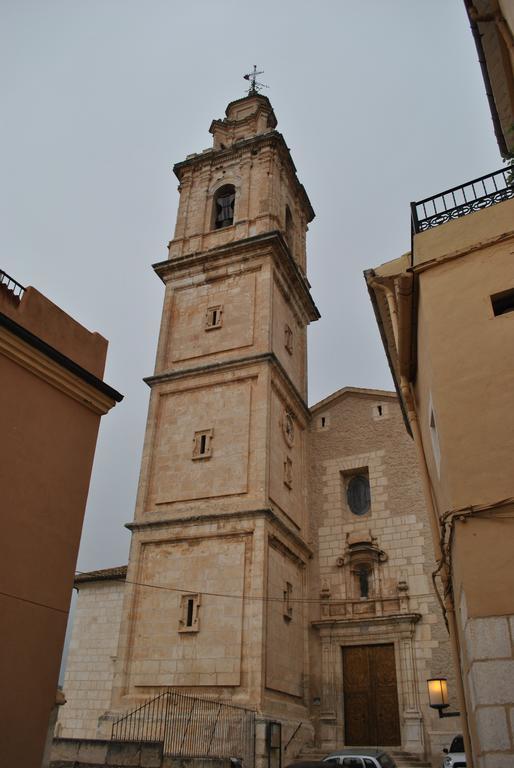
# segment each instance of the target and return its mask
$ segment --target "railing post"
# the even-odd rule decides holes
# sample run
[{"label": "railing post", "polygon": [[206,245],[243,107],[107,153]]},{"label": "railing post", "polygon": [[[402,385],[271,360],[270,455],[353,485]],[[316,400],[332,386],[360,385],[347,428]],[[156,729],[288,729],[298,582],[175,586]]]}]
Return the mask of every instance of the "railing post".
[{"label": "railing post", "polygon": [[221,702],[218,707],[218,709],[215,721],[214,720],[214,725],[212,730],[207,751],[207,755],[209,755],[210,750],[212,743],[212,742],[216,728],[221,710]]},{"label": "railing post", "polygon": [[165,753],[166,751],[167,735],[169,720],[170,696],[170,691],[165,692],[166,700],[164,715],[163,743],[163,752]]},{"label": "railing post", "polygon": [[410,203],[411,215],[411,231],[413,235],[417,233],[419,224],[417,213],[417,205],[414,201]]}]

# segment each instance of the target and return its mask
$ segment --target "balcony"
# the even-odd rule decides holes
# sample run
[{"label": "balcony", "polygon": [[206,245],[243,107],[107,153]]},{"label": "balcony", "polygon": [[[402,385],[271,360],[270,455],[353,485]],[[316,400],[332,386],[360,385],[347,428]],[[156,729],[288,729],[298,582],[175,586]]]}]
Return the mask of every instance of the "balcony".
[{"label": "balcony", "polygon": [[18,305],[24,295],[25,288],[19,283],[2,270],[0,270],[0,294],[4,295],[14,303]]},{"label": "balcony", "polygon": [[514,190],[513,169],[507,167],[442,192],[437,195],[411,203],[411,217],[412,235],[434,228],[455,219],[463,217],[514,197]]}]

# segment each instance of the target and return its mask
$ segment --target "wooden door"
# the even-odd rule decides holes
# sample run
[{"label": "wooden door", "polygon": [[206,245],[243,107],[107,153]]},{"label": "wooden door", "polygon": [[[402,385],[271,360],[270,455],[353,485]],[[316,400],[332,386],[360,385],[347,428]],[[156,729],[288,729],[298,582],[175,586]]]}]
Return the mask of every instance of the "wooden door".
[{"label": "wooden door", "polygon": [[344,723],[345,727],[344,744],[352,746],[396,746],[401,744],[394,648],[392,644],[343,647],[343,658]]}]

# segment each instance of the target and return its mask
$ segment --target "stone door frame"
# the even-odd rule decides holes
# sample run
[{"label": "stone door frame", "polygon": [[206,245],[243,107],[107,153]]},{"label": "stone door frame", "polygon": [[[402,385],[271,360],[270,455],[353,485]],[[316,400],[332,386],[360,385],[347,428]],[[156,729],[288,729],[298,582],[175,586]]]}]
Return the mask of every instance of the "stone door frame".
[{"label": "stone door frame", "polygon": [[343,647],[361,645],[393,644],[397,681],[401,742],[402,748],[410,752],[423,753],[423,720],[420,707],[413,640],[416,622],[420,619],[420,614],[408,613],[389,617],[371,618],[359,620],[335,620],[315,622],[314,626],[319,629],[321,642],[321,680],[320,734],[322,750],[331,751],[341,747],[344,736]]}]

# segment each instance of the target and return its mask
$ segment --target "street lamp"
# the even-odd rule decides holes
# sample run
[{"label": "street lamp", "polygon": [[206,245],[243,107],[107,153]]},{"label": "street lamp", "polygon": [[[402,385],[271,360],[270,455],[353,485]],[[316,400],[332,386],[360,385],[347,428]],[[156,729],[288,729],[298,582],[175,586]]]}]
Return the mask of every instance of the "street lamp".
[{"label": "street lamp", "polygon": [[429,706],[432,708],[437,709],[440,718],[460,716],[460,712],[444,712],[443,710],[449,706],[448,699],[447,678],[435,678],[427,680],[429,700]]}]

